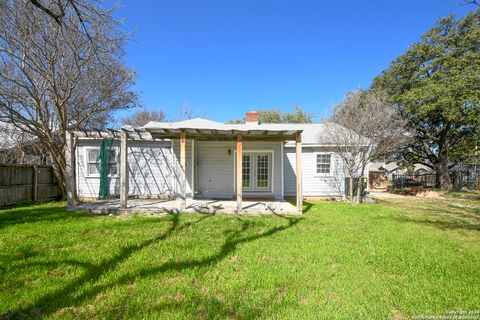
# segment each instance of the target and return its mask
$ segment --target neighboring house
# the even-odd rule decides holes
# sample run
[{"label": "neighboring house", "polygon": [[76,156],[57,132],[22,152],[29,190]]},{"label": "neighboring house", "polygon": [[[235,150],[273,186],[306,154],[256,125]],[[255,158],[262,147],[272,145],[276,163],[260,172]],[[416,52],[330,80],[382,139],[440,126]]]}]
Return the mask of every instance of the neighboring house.
[{"label": "neighboring house", "polygon": [[[276,200],[297,196],[297,190],[301,190],[302,197],[331,196],[340,197],[344,196],[345,176],[341,160],[335,152],[335,146],[329,141],[325,123],[317,124],[266,124],[258,123],[258,113],[247,113],[246,124],[226,124],[198,118],[179,122],[151,122],[140,128],[125,126],[123,131],[128,132],[127,160],[128,166],[128,196],[147,197],[167,196],[203,199],[231,199],[237,196],[237,151],[240,147],[242,154],[241,182],[243,198],[268,198]],[[80,134],[76,139],[75,158],[76,192],[79,198],[94,198],[98,196],[100,182],[97,161],[102,133],[96,135]],[[115,139],[110,154],[109,175],[110,195],[121,195],[120,168],[120,139]],[[182,133],[185,140],[184,152],[185,170],[182,170]],[[302,171],[301,180],[297,180],[297,159]],[[328,125],[338,130],[348,130],[330,122]],[[296,147],[301,151],[297,158]]]},{"label": "neighboring house", "polygon": [[412,173],[418,175],[422,175],[426,174],[433,173],[432,169],[422,164],[416,164],[411,168],[404,166],[399,165],[397,162],[373,162],[369,164],[369,185],[371,189],[387,189],[388,181],[392,180],[394,174],[407,174],[410,168]]},{"label": "neighboring house", "polygon": [[15,164],[41,165],[50,164],[50,160],[46,152],[42,152],[42,148],[39,147],[38,140],[33,136],[24,132],[21,130],[9,124],[0,121],[0,164],[17,165]]}]

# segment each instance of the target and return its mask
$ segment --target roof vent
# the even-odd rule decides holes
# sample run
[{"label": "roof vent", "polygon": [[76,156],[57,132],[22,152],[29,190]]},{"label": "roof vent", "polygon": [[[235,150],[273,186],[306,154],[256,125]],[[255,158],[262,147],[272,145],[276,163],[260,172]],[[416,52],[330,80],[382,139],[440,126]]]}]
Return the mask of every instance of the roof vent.
[{"label": "roof vent", "polygon": [[253,111],[251,112],[247,112],[245,118],[245,123],[247,124],[254,125],[258,125],[259,121],[259,115],[257,111]]}]

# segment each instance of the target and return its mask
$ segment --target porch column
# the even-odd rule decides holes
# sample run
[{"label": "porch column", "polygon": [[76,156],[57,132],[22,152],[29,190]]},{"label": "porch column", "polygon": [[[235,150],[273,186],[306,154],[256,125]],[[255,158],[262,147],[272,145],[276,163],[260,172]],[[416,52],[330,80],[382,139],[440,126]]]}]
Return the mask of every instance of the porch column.
[{"label": "porch column", "polygon": [[243,178],[242,174],[243,148],[242,135],[237,135],[236,150],[237,150],[236,157],[236,189],[237,209],[237,213],[240,213],[242,210],[242,198]]},{"label": "porch column", "polygon": [[180,155],[181,177],[180,181],[181,189],[181,201],[180,208],[182,212],[185,211],[186,207],[186,134],[183,130],[180,134]]},{"label": "porch column", "polygon": [[127,143],[128,135],[126,131],[122,131],[121,136],[120,159],[120,204],[121,208],[127,208],[128,190],[128,164]]},{"label": "porch column", "polygon": [[68,209],[72,209],[75,204],[75,158],[73,133],[69,131],[66,131],[65,159],[66,161],[66,187],[67,205]]},{"label": "porch column", "polygon": [[298,211],[301,212],[303,211],[303,199],[302,194],[303,196],[302,177],[302,145],[301,134],[300,132],[296,134],[296,206]]}]

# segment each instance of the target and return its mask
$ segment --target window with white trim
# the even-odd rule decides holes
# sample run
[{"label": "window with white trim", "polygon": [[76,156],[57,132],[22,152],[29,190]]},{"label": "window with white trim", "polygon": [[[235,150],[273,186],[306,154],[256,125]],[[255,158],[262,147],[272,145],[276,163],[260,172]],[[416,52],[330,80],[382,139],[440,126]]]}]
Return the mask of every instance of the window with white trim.
[{"label": "window with white trim", "polygon": [[[86,158],[87,176],[98,176],[100,175],[97,164],[97,160],[100,152],[100,149],[95,148],[91,148],[86,150]],[[115,149],[111,149],[109,153],[108,176],[116,176],[118,173],[118,164],[117,153]]]},{"label": "window with white trim", "polygon": [[99,175],[99,172],[97,166],[97,160],[99,153],[99,149],[87,149],[86,153],[87,157],[87,175],[90,176],[94,176]]},{"label": "window with white trim", "polygon": [[320,153],[316,153],[316,173],[319,174],[330,174],[331,170],[331,161],[332,159],[331,154]]}]

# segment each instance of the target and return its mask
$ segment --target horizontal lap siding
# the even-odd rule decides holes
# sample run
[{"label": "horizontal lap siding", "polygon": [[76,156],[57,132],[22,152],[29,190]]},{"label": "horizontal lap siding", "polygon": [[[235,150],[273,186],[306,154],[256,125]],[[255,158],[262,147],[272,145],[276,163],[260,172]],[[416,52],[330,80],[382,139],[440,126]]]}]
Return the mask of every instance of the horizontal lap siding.
[{"label": "horizontal lap siding", "polygon": [[[196,186],[200,195],[204,197],[232,198],[235,192],[234,181],[234,172],[236,143],[233,141],[197,141],[195,145],[197,178]],[[273,178],[273,190],[275,197],[279,199],[282,197],[281,164],[281,144],[278,142],[262,142],[244,141],[243,146],[244,152],[259,150],[266,151],[274,151],[273,163],[274,167]],[[228,154],[229,148],[231,152]]]},{"label": "horizontal lap siding", "polygon": [[[128,148],[129,195],[169,195],[173,190],[174,186],[172,158],[170,142],[148,141],[128,141]],[[86,149],[100,147],[101,140],[79,140],[76,151],[77,163],[77,192],[79,197],[84,198],[97,198],[99,193],[100,177],[88,177],[86,167]],[[110,194],[117,197],[120,193],[120,182],[119,175],[115,177],[109,177]],[[112,148],[116,149],[118,155],[120,150],[118,141],[114,141]]]},{"label": "horizontal lap siding", "polygon": [[[180,189],[181,185],[180,181],[183,176],[181,173],[182,172],[181,167],[180,160],[180,146],[179,139],[172,139],[174,153],[173,154],[175,166],[174,171],[174,175],[175,193],[178,197],[181,191]],[[187,135],[186,144],[186,162],[185,166],[186,166],[185,170],[186,176],[186,196],[192,197],[192,144],[195,144],[195,148],[196,146],[196,142],[192,142],[192,139],[188,139]]]},{"label": "horizontal lap siding", "polygon": [[[86,150],[90,148],[99,148],[101,144],[101,140],[78,140],[76,149],[77,179],[77,193],[80,198],[97,198],[99,193],[100,181],[100,177],[92,177],[87,175]],[[109,191],[111,195],[119,195],[120,191],[120,184],[119,177],[111,177],[109,180]],[[115,149],[118,154],[120,149],[120,144],[117,140],[113,142],[112,149]]]},{"label": "horizontal lap siding", "polygon": [[[337,154],[333,154],[333,171],[331,175],[327,176],[321,176],[316,174],[316,163],[315,152],[330,152],[324,148],[302,147],[302,170],[303,192],[303,196],[340,196],[344,194],[344,179],[345,177],[342,168],[342,162],[340,158]],[[294,147],[284,147],[284,192],[285,196],[296,196],[296,155]]]},{"label": "horizontal lap siding", "polygon": [[153,196],[160,195],[169,195],[173,194],[174,188],[174,182],[173,178],[174,174],[172,153],[169,142],[134,141],[129,143],[128,154],[129,184],[129,195],[149,195]]},{"label": "horizontal lap siding", "polygon": [[[128,148],[129,178],[129,195],[165,195],[172,194],[178,196],[180,192],[180,182],[181,176],[179,139],[174,139],[170,149],[170,142],[148,141],[129,141]],[[187,196],[192,196],[192,184],[195,183],[197,193],[201,196],[207,197],[230,198],[234,196],[234,158],[236,147],[235,141],[193,141],[187,137],[186,150],[186,162]],[[100,180],[99,177],[87,177],[86,166],[86,149],[90,147],[99,148],[101,140],[79,140],[76,151],[77,163],[77,191],[80,198],[98,198]],[[273,164],[274,168],[272,185],[274,196],[278,199],[282,199],[282,191],[281,142],[255,142],[247,141],[243,143],[245,152],[258,150],[273,151]],[[120,180],[118,176],[109,178],[110,184],[110,194],[117,197],[120,193]],[[192,149],[195,155],[195,171],[192,178]],[[119,152],[120,143],[116,140],[112,146]],[[231,154],[227,154],[230,148]]]},{"label": "horizontal lap siding", "polygon": [[[235,148],[235,142],[231,141],[196,141],[196,153],[197,157],[196,166],[198,173],[197,183],[198,193],[202,196],[208,198],[208,197],[229,198],[233,197],[234,192],[233,179],[233,167],[234,163],[233,160]],[[229,149],[231,150],[231,155],[227,154]]]}]

